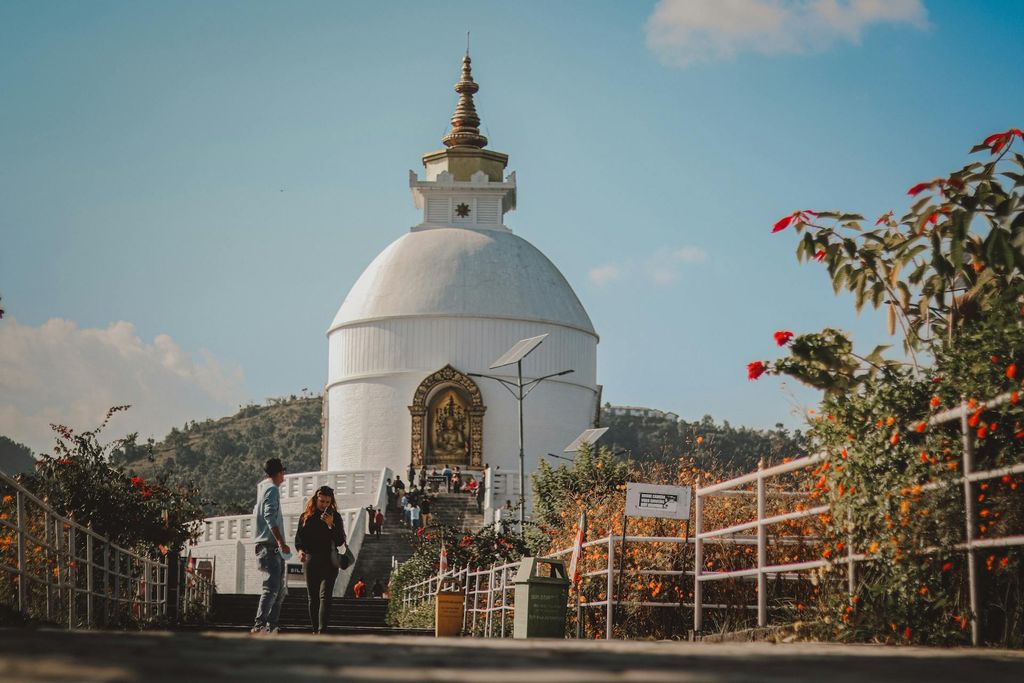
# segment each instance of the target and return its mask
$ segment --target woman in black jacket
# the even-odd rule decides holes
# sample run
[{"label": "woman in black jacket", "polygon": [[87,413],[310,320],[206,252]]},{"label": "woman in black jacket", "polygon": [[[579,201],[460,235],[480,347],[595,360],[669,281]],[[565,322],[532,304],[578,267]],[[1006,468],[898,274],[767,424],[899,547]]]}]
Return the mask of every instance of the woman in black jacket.
[{"label": "woman in black jacket", "polygon": [[343,522],[332,489],[322,485],[307,503],[296,532],[294,546],[299,552],[299,558],[303,563],[308,593],[309,613],[314,634],[326,632],[328,624],[334,586],[339,571],[331,557],[346,540]]}]

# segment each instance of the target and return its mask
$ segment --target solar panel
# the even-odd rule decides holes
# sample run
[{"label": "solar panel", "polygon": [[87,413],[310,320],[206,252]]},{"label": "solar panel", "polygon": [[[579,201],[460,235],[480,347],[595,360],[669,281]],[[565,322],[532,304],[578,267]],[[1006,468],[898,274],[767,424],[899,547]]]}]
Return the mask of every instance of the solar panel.
[{"label": "solar panel", "polygon": [[536,337],[521,340],[518,342],[490,366],[491,370],[515,363],[521,360],[536,348],[549,334],[544,334]]},{"label": "solar panel", "polygon": [[607,432],[609,428],[596,428],[594,429],[588,429],[581,433],[569,446],[565,448],[563,452],[575,452],[579,450],[582,445],[592,445]]}]

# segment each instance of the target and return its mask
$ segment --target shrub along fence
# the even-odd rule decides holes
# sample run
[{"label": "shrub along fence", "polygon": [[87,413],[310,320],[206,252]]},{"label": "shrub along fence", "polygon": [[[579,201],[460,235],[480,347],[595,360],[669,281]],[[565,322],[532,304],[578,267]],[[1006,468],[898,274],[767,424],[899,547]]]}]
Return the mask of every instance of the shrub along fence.
[{"label": "shrub along fence", "polygon": [[[696,489],[694,499],[694,537],[632,536],[610,535],[585,542],[581,558],[581,582],[571,590],[567,634],[588,637],[682,637],[691,627],[697,633],[713,630],[769,625],[772,612],[788,623],[808,616],[804,613],[818,598],[821,581],[836,582],[832,569],[843,568],[844,591],[857,603],[859,567],[887,560],[878,551],[878,543],[855,543],[851,529],[836,542],[832,502],[813,481],[830,456],[817,454]],[[907,491],[875,491],[882,498],[940,493],[962,497],[962,536],[911,551],[915,557],[943,557],[961,553],[966,565],[965,592],[972,644],[979,645],[985,602],[979,564],[983,550],[1024,546],[1024,535],[1007,526],[1003,535],[979,534],[988,520],[977,510],[990,481],[1013,482],[1024,472],[1024,463],[1001,464],[976,472],[974,456],[976,434],[970,423],[971,416],[1016,399],[1014,394],[1004,394],[984,403],[970,402],[930,416],[926,427],[958,426],[963,442],[959,476],[933,476]],[[401,599],[408,610],[430,604],[439,588],[461,591],[465,596],[463,630],[468,636],[509,637],[515,606],[513,581],[518,562],[488,567],[454,569],[407,587]],[[568,558],[573,548],[563,548],[544,557]],[[574,606],[579,598],[582,623],[577,627]],[[946,572],[950,564],[938,561],[932,571]],[[617,566],[622,559],[629,560],[621,577]],[[960,515],[959,506],[949,507]]]},{"label": "shrub along fence", "polygon": [[[161,620],[168,615],[168,600],[172,593],[168,588],[169,567],[165,557],[156,559],[116,545],[90,527],[60,514],[11,477],[0,472],[0,604],[24,620],[39,620],[74,628],[118,627]],[[214,587],[209,579],[186,566],[184,576],[188,590],[181,596],[188,600],[185,611],[209,613]]]},{"label": "shrub along fence", "polygon": [[[784,576],[829,568],[836,564],[845,565],[848,594],[857,594],[857,563],[880,561],[876,546],[857,549],[851,536],[840,542],[845,555],[832,556],[835,545],[823,549],[819,544],[810,556],[770,560],[768,530],[772,526],[802,520],[827,519],[832,507],[827,503],[814,506],[800,505],[770,515],[767,510],[766,482],[773,477],[809,469],[826,461],[827,455],[818,454],[765,469],[697,490],[695,498],[695,560],[696,576],[694,630],[702,631],[704,610],[710,607],[702,600],[703,587],[709,582],[727,579],[757,580],[756,603],[759,626],[767,625],[770,594],[766,582],[768,575]],[[947,555],[953,552],[963,553],[967,569],[967,591],[972,644],[979,645],[981,640],[980,619],[982,612],[978,560],[979,552],[986,549],[1024,546],[1024,533],[979,538],[979,525],[985,521],[978,514],[978,489],[987,482],[1024,473],[1024,462],[975,471],[974,457],[976,432],[969,424],[970,416],[1015,400],[1015,394],[1008,393],[984,403],[965,403],[934,415],[926,423],[927,428],[958,422],[962,438],[961,475],[957,478],[933,479],[919,484],[918,494],[961,486],[963,499],[963,538],[940,546],[916,548],[916,556]],[[731,534],[755,529],[757,533],[756,565],[724,571],[707,571],[703,560],[706,544],[712,541],[725,544],[741,543]],[[732,493],[756,495],[756,516],[743,522],[719,529],[708,529],[705,508],[708,498]],[[883,496],[908,495],[901,491],[878,492]],[[755,485],[755,492],[745,491],[742,487]]]}]

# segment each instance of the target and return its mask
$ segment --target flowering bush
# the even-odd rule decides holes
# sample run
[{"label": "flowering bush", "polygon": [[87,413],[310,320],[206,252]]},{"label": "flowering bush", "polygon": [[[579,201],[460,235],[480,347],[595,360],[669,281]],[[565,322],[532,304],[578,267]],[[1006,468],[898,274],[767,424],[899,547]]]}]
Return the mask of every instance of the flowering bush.
[{"label": "flowering bush", "polygon": [[34,472],[23,476],[21,481],[39,497],[43,498],[60,513],[73,516],[81,524],[91,523],[94,531],[109,537],[114,543],[148,554],[181,549],[188,542],[197,538],[203,516],[199,491],[193,486],[180,484],[172,486],[160,480],[152,481],[131,474],[109,463],[109,452],[135,442],[135,434],[101,446],[98,435],[116,413],[126,410],[128,406],[110,408],[103,423],[94,430],[79,432],[62,425],[51,425],[57,436],[53,453],[38,462]]},{"label": "flowering bush", "polygon": [[[786,339],[790,356],[762,364],[762,373],[790,375],[826,393],[808,436],[813,448],[829,456],[808,482],[814,496],[828,501],[832,511],[822,555],[828,559],[853,548],[874,560],[858,564],[858,580],[853,595],[836,571],[823,571],[818,609],[820,635],[830,638],[945,644],[965,641],[971,616],[966,596],[965,554],[955,546],[965,539],[964,487],[955,481],[962,473],[964,441],[959,420],[938,423],[933,416],[966,400],[972,410],[966,425],[974,451],[974,471],[1024,462],[1024,412],[1018,403],[1024,348],[1024,155],[1010,152],[1022,133],[1014,128],[988,137],[975,151],[988,151],[989,159],[908,189],[917,202],[899,221],[890,211],[865,231],[860,214],[798,211],[775,225],[774,232],[792,226],[802,237],[796,251],[799,259],[824,261],[835,289],[853,292],[858,310],[866,304],[887,310],[890,335],[900,332],[907,361],[883,358],[886,346],[859,356],[845,333],[829,329]],[[982,610],[977,616],[986,642],[1024,646],[1021,548],[986,551],[980,559]],[[1023,478],[1009,474],[967,488],[978,517],[976,537],[1015,535],[1024,532]],[[1011,399],[999,407],[983,403],[1008,391]]]}]

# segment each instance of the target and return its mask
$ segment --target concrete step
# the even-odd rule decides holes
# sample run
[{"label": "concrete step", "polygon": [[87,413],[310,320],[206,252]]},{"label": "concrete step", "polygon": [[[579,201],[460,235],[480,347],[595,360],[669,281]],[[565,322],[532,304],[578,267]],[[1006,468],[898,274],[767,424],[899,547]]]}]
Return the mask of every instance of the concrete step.
[{"label": "concrete step", "polygon": [[[375,598],[356,599],[352,598],[333,598],[329,626],[340,628],[375,628],[386,629],[387,600]],[[243,594],[217,594],[214,599],[213,622],[220,627],[251,627],[258,606],[259,596]],[[281,611],[281,626],[299,629],[308,629],[309,625],[307,594],[305,589],[290,588]]]}]

